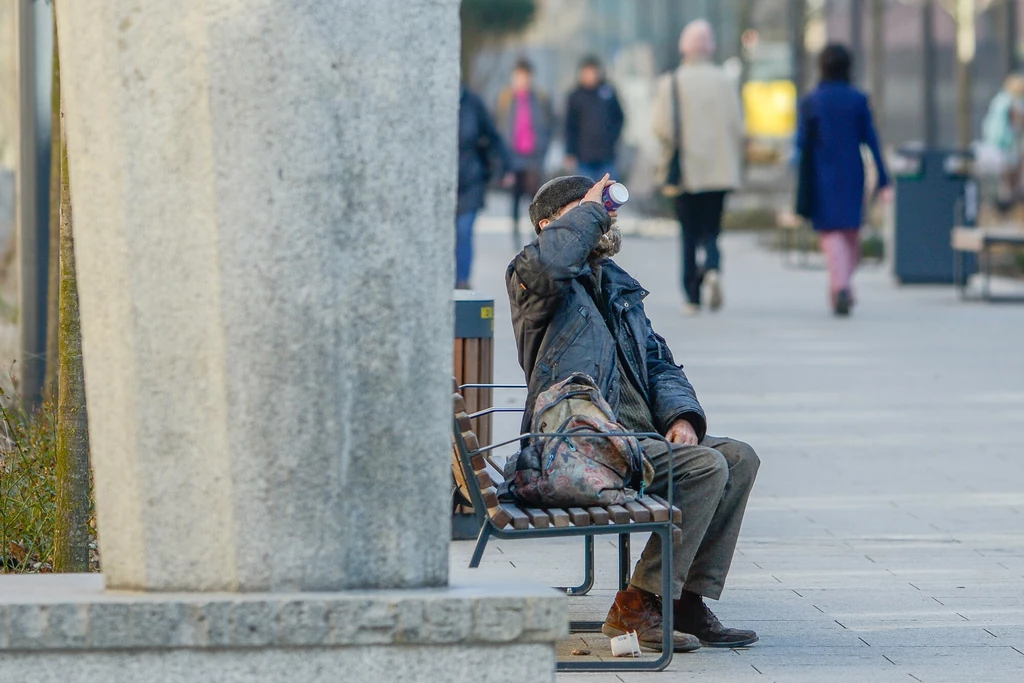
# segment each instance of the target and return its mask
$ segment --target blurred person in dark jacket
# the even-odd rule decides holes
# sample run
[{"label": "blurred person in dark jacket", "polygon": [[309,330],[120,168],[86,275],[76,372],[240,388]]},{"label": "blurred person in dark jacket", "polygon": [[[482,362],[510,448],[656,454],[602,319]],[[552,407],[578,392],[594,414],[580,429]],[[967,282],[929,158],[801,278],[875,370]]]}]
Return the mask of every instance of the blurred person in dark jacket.
[{"label": "blurred person in dark jacket", "polygon": [[830,275],[829,296],[833,312],[839,316],[848,316],[855,301],[851,280],[861,257],[860,232],[865,201],[865,173],[861,144],[869,148],[878,171],[878,194],[883,201],[890,201],[892,193],[867,96],[851,85],[852,56],[843,45],[830,44],[819,55],[820,84],[799,103],[797,147],[809,169],[808,178],[812,209],[809,216],[826,258]]},{"label": "blurred person in dark jacket", "polygon": [[[478,211],[484,207],[487,187],[491,178],[492,166],[496,163],[504,174],[511,166],[505,147],[487,110],[480,98],[463,86],[460,95],[458,148],[459,152],[456,224],[456,288],[469,290],[473,256],[473,229]],[[504,185],[511,184],[511,174],[505,174]]]},{"label": "blurred person in dark jacket", "polygon": [[[675,651],[689,651],[701,646],[737,648],[757,641],[756,632],[725,628],[703,602],[705,597],[718,600],[723,590],[748,499],[760,462],[752,447],[735,440],[707,435],[706,416],[682,367],[676,363],[665,339],[654,331],[642,304],[649,292],[611,259],[621,250],[621,234],[602,202],[602,190],[613,182],[607,174],[595,184],[588,176],[557,177],[540,188],[529,211],[537,236],[508,266],[506,281],[519,357],[529,387],[523,429],[528,432],[536,399],[545,390],[577,371],[593,377],[625,430],[663,434],[671,447],[656,439],[641,439],[644,452],[656,469],[650,492],[666,495],[671,485],[675,502],[684,512],[682,540],[674,543],[672,596],[661,596],[661,543],[653,537],[643,552],[626,590],[618,592],[602,630],[611,637],[635,630],[645,648],[662,649],[662,609],[673,609]],[[676,481],[667,481],[670,458]]]},{"label": "blurred person in dark jacket", "polygon": [[517,62],[512,73],[511,85],[499,94],[496,112],[497,127],[503,135],[510,153],[514,182],[511,189],[511,213],[513,224],[513,239],[517,250],[521,245],[519,234],[520,203],[523,196],[532,198],[541,185],[544,161],[552,136],[554,119],[549,98],[533,87],[533,65],[524,58]]},{"label": "blurred person in dark jacket", "polygon": [[590,56],[581,61],[578,76],[578,87],[569,95],[565,122],[566,166],[588,177],[599,178],[606,174],[613,177],[617,176],[615,166],[617,145],[623,129],[625,118],[614,88],[605,79],[601,63],[596,57]]}]

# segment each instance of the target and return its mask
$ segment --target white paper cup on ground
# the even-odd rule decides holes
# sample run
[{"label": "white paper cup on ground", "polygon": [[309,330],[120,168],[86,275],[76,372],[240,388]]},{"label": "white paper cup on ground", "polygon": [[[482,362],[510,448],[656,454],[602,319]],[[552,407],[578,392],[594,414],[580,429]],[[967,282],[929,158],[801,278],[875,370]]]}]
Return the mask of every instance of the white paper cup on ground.
[{"label": "white paper cup on ground", "polygon": [[616,657],[627,657],[625,656],[639,657],[641,653],[638,637],[636,632],[630,632],[623,635],[611,638],[610,643],[612,654]]}]

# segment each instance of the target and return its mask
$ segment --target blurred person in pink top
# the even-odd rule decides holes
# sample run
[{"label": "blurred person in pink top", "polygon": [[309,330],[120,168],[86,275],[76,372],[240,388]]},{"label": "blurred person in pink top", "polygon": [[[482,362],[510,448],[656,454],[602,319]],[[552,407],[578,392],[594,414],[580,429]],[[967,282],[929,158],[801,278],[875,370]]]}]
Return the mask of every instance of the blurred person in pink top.
[{"label": "blurred person in pink top", "polygon": [[533,82],[533,66],[527,59],[522,58],[517,61],[512,73],[510,86],[503,90],[499,95],[496,111],[497,126],[505,140],[510,155],[514,180],[511,189],[511,213],[513,224],[513,238],[516,249],[521,247],[519,232],[520,204],[522,197],[532,198],[542,183],[544,161],[552,135],[554,120],[549,98],[535,88]]}]

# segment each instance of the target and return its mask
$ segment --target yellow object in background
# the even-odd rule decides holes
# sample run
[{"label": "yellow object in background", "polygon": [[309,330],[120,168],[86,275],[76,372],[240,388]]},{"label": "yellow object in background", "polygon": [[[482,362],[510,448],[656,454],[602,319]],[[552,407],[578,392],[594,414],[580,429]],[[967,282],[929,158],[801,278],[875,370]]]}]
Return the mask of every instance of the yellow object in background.
[{"label": "yellow object in background", "polygon": [[796,126],[797,95],[794,83],[788,80],[773,80],[771,81],[747,81],[742,88],[742,97],[744,108],[746,131],[749,137],[791,137],[795,134]]}]

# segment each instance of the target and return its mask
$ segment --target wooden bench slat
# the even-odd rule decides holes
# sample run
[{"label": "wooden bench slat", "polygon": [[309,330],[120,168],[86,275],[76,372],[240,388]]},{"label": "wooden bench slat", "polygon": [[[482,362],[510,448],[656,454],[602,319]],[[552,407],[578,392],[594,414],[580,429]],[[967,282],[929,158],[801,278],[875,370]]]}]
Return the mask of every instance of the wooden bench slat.
[{"label": "wooden bench slat", "polygon": [[455,419],[460,432],[465,436],[467,432],[472,432],[472,424],[467,412],[464,412],[455,414]]},{"label": "wooden bench slat", "polygon": [[481,490],[486,490],[489,488],[496,490],[496,487],[492,481],[489,475],[485,470],[480,472],[476,472],[475,475],[480,486]]},{"label": "wooden bench slat", "polygon": [[479,472],[484,470],[486,466],[485,460],[481,454],[470,455],[471,464],[475,472]]},{"label": "wooden bench slat", "polygon": [[574,526],[590,526],[590,517],[584,509],[577,507],[568,508],[568,513]]},{"label": "wooden bench slat", "polygon": [[472,502],[472,497],[469,486],[466,480],[459,462],[456,460],[453,465],[452,471],[455,482],[461,497],[468,502]]},{"label": "wooden bench slat", "polygon": [[528,516],[531,522],[536,529],[545,529],[549,527],[550,523],[550,519],[547,513],[543,510],[535,508],[525,508],[524,510]]},{"label": "wooden bench slat", "polygon": [[[677,507],[673,505],[672,508],[672,521],[677,524],[682,523],[682,511]],[[653,495],[652,493],[651,497],[667,509],[669,506],[667,501],[659,496]]]},{"label": "wooden bench slat", "polygon": [[558,528],[570,526],[571,521],[568,513],[562,509],[548,509],[547,512],[550,517],[554,527]]},{"label": "wooden bench slat", "polygon": [[493,523],[498,529],[502,529],[507,526],[512,521],[512,517],[504,507],[499,505],[499,506],[489,509],[488,514]]},{"label": "wooden bench slat", "polygon": [[625,506],[633,520],[638,523],[643,523],[651,521],[652,516],[650,511],[646,507],[635,501],[629,501]]},{"label": "wooden bench slat", "polygon": [[453,396],[453,408],[456,415],[460,413],[468,413],[468,411],[465,399],[460,393],[455,393]]},{"label": "wooden bench slat", "polygon": [[481,489],[482,499],[483,497],[484,506],[489,510],[499,506],[499,503],[496,489],[493,487],[485,489]]},{"label": "wooden bench slat", "polygon": [[511,504],[503,504],[499,507],[510,516],[513,529],[520,530],[528,529],[530,525],[530,519],[528,515],[517,507]]},{"label": "wooden bench slat", "polygon": [[951,235],[951,245],[954,250],[959,251],[979,252],[990,246],[1003,245],[1024,245],[1024,229],[1015,225],[1004,225],[1000,226],[991,226],[971,227],[955,226]]},{"label": "wooden bench slat", "polygon": [[639,503],[649,510],[654,522],[663,522],[669,519],[668,509],[653,499],[650,494],[638,499]]},{"label": "wooden bench slat", "polygon": [[586,509],[591,518],[594,525],[604,525],[609,524],[610,519],[608,511],[606,509],[598,507],[590,507]]},{"label": "wooden bench slat", "polygon": [[625,507],[618,505],[608,505],[607,509],[611,517],[614,524],[628,524],[630,521],[630,513]]},{"label": "wooden bench slat", "polygon": [[683,533],[681,528],[677,526],[672,526],[673,534],[673,543],[677,545],[682,543],[683,539]]},{"label": "wooden bench slat", "polygon": [[[472,453],[478,450],[480,446],[476,434],[471,431],[464,431],[462,435],[464,441],[468,452]],[[483,467],[479,468],[483,470]]]}]

